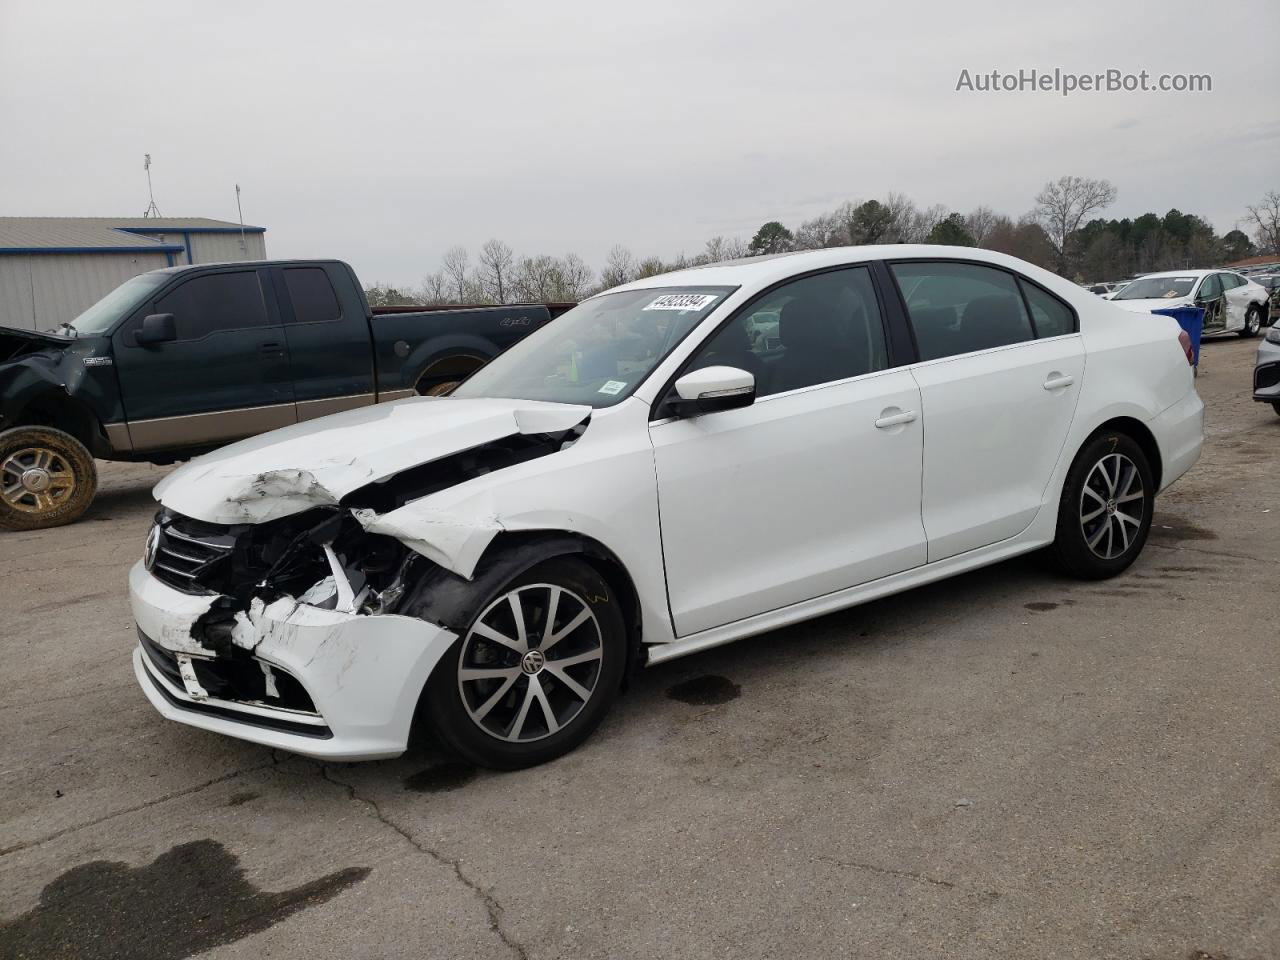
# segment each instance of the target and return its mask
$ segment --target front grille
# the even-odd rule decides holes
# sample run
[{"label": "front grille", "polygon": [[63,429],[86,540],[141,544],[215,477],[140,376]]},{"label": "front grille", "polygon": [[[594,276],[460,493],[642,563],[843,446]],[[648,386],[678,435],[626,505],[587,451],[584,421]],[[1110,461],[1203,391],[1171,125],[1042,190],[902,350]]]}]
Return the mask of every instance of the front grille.
[{"label": "front grille", "polygon": [[227,528],[172,515],[160,519],[157,545],[151,571],[157,578],[183,592],[194,593],[209,593],[209,584],[230,565],[231,557],[235,544],[235,535]]},{"label": "front grille", "polygon": [[1280,383],[1280,363],[1262,365],[1255,370],[1254,379],[1254,390],[1270,389]]},{"label": "front grille", "polygon": [[[262,661],[246,653],[239,657],[209,659],[193,657],[191,663],[199,683],[213,699],[270,707],[318,716],[313,700],[297,679],[275,664],[270,665],[276,690],[274,695],[268,692],[266,676],[262,669]],[[184,685],[175,654],[156,644],[139,629],[138,635],[144,654],[155,669],[177,689],[183,689]],[[290,727],[299,727],[313,732],[318,728],[312,724],[294,723]],[[233,713],[236,718],[245,717],[243,713]],[[191,706],[185,701],[181,701],[183,706]]]}]

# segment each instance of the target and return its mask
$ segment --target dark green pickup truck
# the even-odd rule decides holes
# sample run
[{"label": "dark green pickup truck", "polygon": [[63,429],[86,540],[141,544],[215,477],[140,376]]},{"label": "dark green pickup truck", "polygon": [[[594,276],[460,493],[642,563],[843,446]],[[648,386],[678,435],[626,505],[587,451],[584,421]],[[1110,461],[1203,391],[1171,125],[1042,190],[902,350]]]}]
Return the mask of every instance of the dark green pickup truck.
[{"label": "dark green pickup truck", "polygon": [[49,334],[0,328],[0,529],[30,529],[72,522],[88,508],[97,487],[94,458],[169,463],[247,436],[354,407],[421,394],[441,394],[522,337],[573,305],[563,304],[370,309],[353,270],[341,261],[266,261],[178,267],[147,272],[129,280],[73,320]]}]

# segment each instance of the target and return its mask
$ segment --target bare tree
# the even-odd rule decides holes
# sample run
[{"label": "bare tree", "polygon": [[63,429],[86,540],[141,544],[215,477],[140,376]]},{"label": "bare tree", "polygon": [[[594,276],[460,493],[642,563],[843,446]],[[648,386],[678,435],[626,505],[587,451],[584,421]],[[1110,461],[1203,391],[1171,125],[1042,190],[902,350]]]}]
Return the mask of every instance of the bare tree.
[{"label": "bare tree", "polygon": [[1256,227],[1255,236],[1259,249],[1265,253],[1280,254],[1280,192],[1273,190],[1267,192],[1259,204],[1246,207]]},{"label": "bare tree", "polygon": [[634,258],[628,249],[620,245],[615,245],[610,251],[601,275],[602,288],[607,289],[627,283],[634,278],[636,268]]},{"label": "bare tree", "polygon": [[592,269],[576,254],[570,253],[558,262],[560,284],[555,299],[565,301],[577,301],[583,299],[591,288],[594,277]]},{"label": "bare tree", "polygon": [[420,297],[425,304],[433,305],[449,303],[450,298],[450,282],[443,269],[424,276],[420,293]]},{"label": "bare tree", "polygon": [[982,246],[988,235],[996,223],[997,214],[989,206],[981,205],[972,211],[965,217],[966,227],[978,246]]},{"label": "bare tree", "polygon": [[651,256],[639,262],[635,268],[634,279],[640,279],[658,275],[669,271],[669,269],[661,258],[657,256]]},{"label": "bare tree", "polygon": [[454,295],[454,302],[461,303],[466,303],[469,284],[469,258],[466,248],[461,246],[455,246],[447,250],[442,261],[443,271],[447,278]]},{"label": "bare tree", "polygon": [[510,278],[514,256],[512,249],[502,241],[495,238],[486,242],[481,249],[479,259],[479,280],[489,299],[499,304],[508,302]]},{"label": "bare tree", "polygon": [[1116,189],[1108,180],[1066,176],[1046,184],[1035,198],[1034,216],[1047,235],[1058,254],[1058,272],[1066,276],[1072,238],[1090,214],[1103,209],[1113,203],[1117,194]]}]

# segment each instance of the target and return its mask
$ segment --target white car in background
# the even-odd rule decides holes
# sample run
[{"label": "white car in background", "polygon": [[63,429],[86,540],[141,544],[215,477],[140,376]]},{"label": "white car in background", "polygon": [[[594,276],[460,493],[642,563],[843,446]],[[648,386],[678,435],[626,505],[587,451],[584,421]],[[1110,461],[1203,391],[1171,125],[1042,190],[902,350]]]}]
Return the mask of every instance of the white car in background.
[{"label": "white car in background", "polygon": [[1196,305],[1205,309],[1204,335],[1235,332],[1242,337],[1253,337],[1266,322],[1269,314],[1269,293],[1266,288],[1237,273],[1219,270],[1188,270],[1165,272],[1145,275],[1132,281],[1111,296],[1110,300],[1127,311],[1145,313],[1158,309]]},{"label": "white car in background", "polygon": [[[1189,342],[1171,318],[1124,315],[1066,279],[1006,255],[970,248],[894,245],[831,249],[724,263],[645,279],[592,297],[522,340],[443,398],[415,398],[313,420],[229,446],[176,469],[154,491],[162,506],[130,580],[137,680],[156,709],[175,721],[311,756],[352,760],[399,755],[419,722],[462,758],[500,769],[538,764],[574,748],[600,723],[631,667],[660,663],[1047,547],[1069,575],[1110,578],[1132,564],[1147,539],[1156,495],[1190,468],[1201,452],[1203,406],[1193,386]],[[776,337],[750,336],[776,324]]]}]

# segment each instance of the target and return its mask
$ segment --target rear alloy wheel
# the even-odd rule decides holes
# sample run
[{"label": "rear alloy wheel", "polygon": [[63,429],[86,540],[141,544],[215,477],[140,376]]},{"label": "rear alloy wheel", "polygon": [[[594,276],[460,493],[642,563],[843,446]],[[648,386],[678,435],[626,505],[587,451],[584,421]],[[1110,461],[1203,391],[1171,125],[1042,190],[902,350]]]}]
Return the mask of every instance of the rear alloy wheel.
[{"label": "rear alloy wheel", "polygon": [[1066,572],[1082,579],[1101,579],[1117,575],[1129,566],[1141,551],[1150,529],[1155,490],[1150,465],[1141,447],[1126,434],[1110,431],[1095,436],[1086,443],[1069,471],[1060,503],[1056,538],[1052,549],[1060,567]]},{"label": "rear alloy wheel", "polygon": [[564,754],[586,739],[603,718],[618,691],[626,660],[627,632],[607,584],[591,566],[575,558],[562,558],[544,563],[502,587],[474,619],[466,633],[436,667],[426,691],[425,709],[438,736],[455,752],[474,763],[499,769],[514,769],[538,764]]},{"label": "rear alloy wheel", "polygon": [[1244,327],[1239,331],[1239,335],[1243,338],[1251,338],[1257,335],[1262,325],[1262,314],[1258,307],[1252,305],[1247,311],[1244,323]]},{"label": "rear alloy wheel", "polygon": [[92,455],[77,439],[62,431],[45,427],[19,427],[0,433],[0,530],[31,530],[61,525],[75,521],[87,510],[96,492],[97,480],[96,468]]}]

